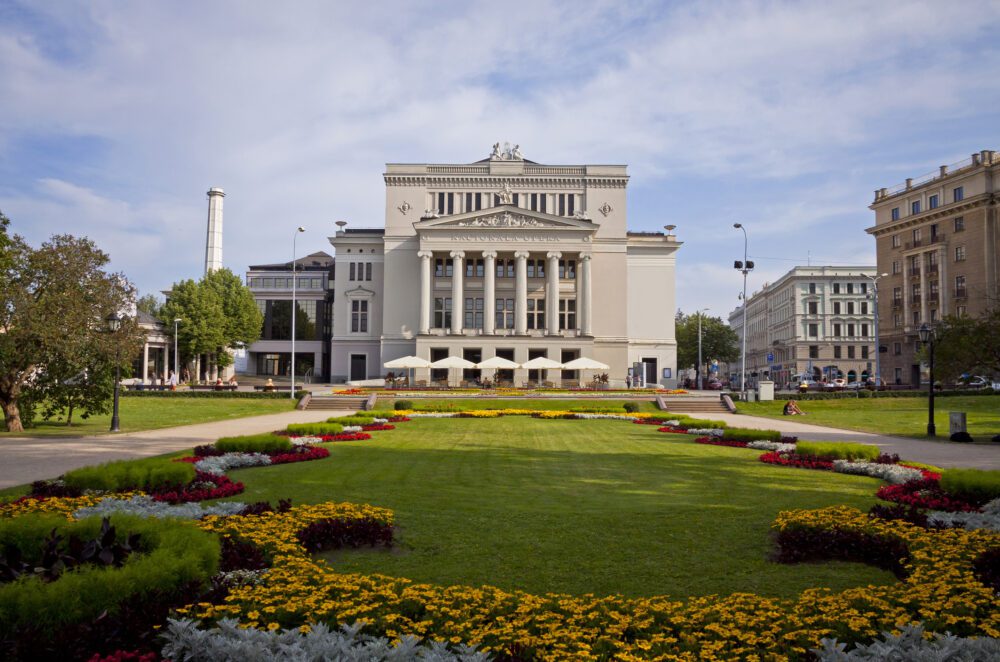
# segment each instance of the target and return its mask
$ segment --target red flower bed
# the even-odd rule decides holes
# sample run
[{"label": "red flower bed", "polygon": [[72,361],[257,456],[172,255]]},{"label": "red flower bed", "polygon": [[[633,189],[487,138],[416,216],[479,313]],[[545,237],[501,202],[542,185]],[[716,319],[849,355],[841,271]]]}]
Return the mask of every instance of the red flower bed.
[{"label": "red flower bed", "polygon": [[677,434],[686,434],[687,430],[686,428],[667,426],[662,427],[658,428],[658,432],[672,433]]},{"label": "red flower bed", "polygon": [[128,651],[118,650],[106,655],[102,655],[96,652],[87,662],[157,662],[161,659],[156,652]]},{"label": "red flower bed", "polygon": [[760,461],[771,464],[821,470],[832,470],[833,462],[817,458],[813,456],[809,456],[793,454],[781,454],[777,452],[768,452],[763,454],[759,458]]},{"label": "red flower bed", "polygon": [[316,446],[302,446],[305,450],[297,452],[281,453],[270,455],[271,464],[279,464],[290,463],[322,459],[329,456],[329,450]]},{"label": "red flower bed", "polygon": [[948,511],[953,512],[974,512],[979,510],[976,506],[967,502],[949,495],[941,489],[937,478],[926,478],[910,481],[900,485],[886,485],[879,489],[876,495],[880,499],[924,509]]},{"label": "red flower bed", "polygon": [[654,418],[646,418],[644,419],[636,419],[632,422],[635,424],[644,425],[662,425],[664,421],[669,419],[662,418],[658,419]]},{"label": "red flower bed", "polygon": [[343,433],[332,435],[321,435],[317,437],[325,443],[327,442],[350,441],[358,441],[371,439],[371,435],[363,432],[356,433]]},{"label": "red flower bed", "polygon": [[727,440],[717,437],[705,436],[695,438],[696,443],[721,446],[743,448],[747,447],[748,442],[732,440]]},{"label": "red flower bed", "polygon": [[361,430],[368,431],[383,431],[394,430],[395,426],[388,424],[372,424],[368,425],[363,425]]},{"label": "red flower bed", "polygon": [[394,416],[387,419],[390,423],[407,422],[411,420],[409,417],[403,416]]},{"label": "red flower bed", "polygon": [[163,501],[174,504],[221,498],[235,495],[243,492],[245,488],[244,484],[240,482],[235,483],[225,476],[217,476],[210,474],[198,472],[193,484],[200,483],[214,483],[214,488],[185,489],[158,493],[152,495],[156,501]]}]

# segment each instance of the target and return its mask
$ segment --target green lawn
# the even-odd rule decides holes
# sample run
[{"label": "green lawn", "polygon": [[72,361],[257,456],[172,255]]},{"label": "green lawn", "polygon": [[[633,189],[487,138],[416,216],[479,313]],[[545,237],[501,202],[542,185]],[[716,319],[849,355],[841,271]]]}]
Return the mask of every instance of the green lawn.
[{"label": "green lawn", "polygon": [[[146,430],[290,411],[296,403],[288,399],[212,398],[178,397],[124,397],[120,399],[120,427],[123,432]],[[77,436],[109,433],[111,415],[92,416],[84,421],[75,413],[72,426],[65,425],[65,419],[57,421],[39,421],[36,426],[16,435],[0,430],[0,438],[7,436]]]},{"label": "green lawn", "polygon": [[[927,398],[880,398],[864,399],[846,398],[840,399],[799,401],[799,405],[807,415],[803,422],[874,433],[916,437],[925,437],[928,414]],[[935,423],[939,438],[947,439],[949,427],[948,413],[952,411],[966,411],[969,432],[978,441],[988,441],[991,437],[1000,433],[1000,395],[994,396],[951,396],[935,398]],[[783,400],[770,402],[738,403],[738,411],[742,413],[773,418],[782,418]]]},{"label": "green lawn", "polygon": [[[627,400],[579,399],[537,399],[517,398],[409,398],[417,410],[439,410],[452,411],[511,408],[516,409],[586,411],[619,411],[624,413],[623,405]],[[653,399],[646,401],[636,401],[640,406],[640,411],[654,412],[658,410]],[[381,398],[377,401],[376,409],[392,409],[395,401],[390,398]],[[409,399],[402,397],[398,399]]]},{"label": "green lawn", "polygon": [[250,502],[291,497],[298,504],[333,500],[369,503],[396,511],[398,545],[391,551],[351,550],[327,555],[340,571],[389,574],[437,584],[491,585],[541,592],[682,596],[743,591],[786,597],[816,586],[836,588],[895,581],[890,574],[859,564],[777,565],[766,560],[772,549],[768,528],[779,510],[846,504],[868,509],[879,482],[869,478],[763,465],[755,451],[694,444],[690,437],[660,433],[653,427],[613,421],[567,421],[511,417],[496,419],[414,420],[388,432],[377,432],[371,441],[330,444],[331,458],[319,461],[233,471],[232,478],[245,482],[248,490],[235,500]]}]

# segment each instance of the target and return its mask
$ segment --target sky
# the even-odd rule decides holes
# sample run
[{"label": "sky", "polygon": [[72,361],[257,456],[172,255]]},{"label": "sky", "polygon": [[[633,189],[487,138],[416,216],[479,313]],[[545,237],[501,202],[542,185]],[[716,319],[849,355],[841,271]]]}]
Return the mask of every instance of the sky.
[{"label": "sky", "polygon": [[744,255],[743,223],[755,265],[747,286],[753,292],[798,264],[874,265],[872,192],[959,161],[982,149],[1000,149],[1000,41],[1000,2],[969,0],[958,2],[580,2],[418,2],[262,2],[170,1],[0,2],[0,206],[15,230],[36,245],[56,233],[90,237],[111,256],[111,268],[123,272],[146,294],[203,273],[208,188],[225,188],[224,265],[241,275],[249,265],[290,260],[294,228],[303,225],[299,253],[327,250],[339,219],[357,228],[383,226],[385,162],[469,163],[486,157],[495,141],[520,144],[526,158],[545,164],[613,163],[629,165],[628,218],[630,230],[652,231],[672,223],[683,245],[677,255],[677,303],[685,313],[704,308],[724,319],[737,305],[743,279],[731,263]]}]

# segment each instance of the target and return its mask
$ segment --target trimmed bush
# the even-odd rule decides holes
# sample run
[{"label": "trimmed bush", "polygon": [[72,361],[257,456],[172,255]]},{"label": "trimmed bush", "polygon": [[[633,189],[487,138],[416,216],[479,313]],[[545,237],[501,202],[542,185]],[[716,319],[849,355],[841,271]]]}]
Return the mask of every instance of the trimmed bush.
[{"label": "trimmed bush", "polygon": [[973,469],[946,469],[941,474],[940,485],[943,490],[950,495],[978,505],[1000,497],[1000,471],[988,471]]},{"label": "trimmed bush", "polygon": [[142,490],[152,492],[175,488],[188,484],[196,477],[194,467],[187,463],[174,462],[160,457],[140,460],[116,461],[94,466],[85,467],[67,472],[64,476],[64,481],[67,487],[80,490],[126,491],[133,490]]},{"label": "trimmed bush", "polygon": [[781,441],[782,435],[779,431],[769,430],[761,430],[741,428],[724,428],[723,439],[727,440],[748,442],[762,440],[777,442]]},{"label": "trimmed bush", "polygon": [[878,447],[869,445],[853,443],[825,442],[801,441],[797,445],[797,454],[805,456],[810,456],[828,459],[860,460],[875,461],[880,454]]},{"label": "trimmed bush", "polygon": [[374,414],[367,415],[360,414],[341,417],[334,417],[327,420],[327,423],[336,423],[345,426],[360,426],[373,424],[375,416]]},{"label": "trimmed bush", "polygon": [[268,453],[291,451],[292,445],[290,440],[284,436],[272,434],[258,434],[233,437],[226,437],[216,440],[215,447],[219,450],[225,452]]},{"label": "trimmed bush", "polygon": [[623,410],[629,413],[634,413],[639,411],[640,407],[640,403],[636,402],[624,402],[623,405]]},{"label": "trimmed bush", "polygon": [[342,425],[338,423],[325,422],[313,423],[289,424],[286,429],[289,434],[307,436],[315,436],[334,435],[342,433],[343,429]]},{"label": "trimmed bush", "polygon": [[716,420],[695,418],[682,414],[665,413],[661,416],[656,416],[663,420],[678,420],[681,426],[689,428],[726,428],[726,424],[724,421]]},{"label": "trimmed bush", "polygon": [[403,400],[396,400],[394,404],[394,410],[398,411],[401,410],[412,410],[414,405],[412,400],[401,399]]},{"label": "trimmed bush", "polygon": [[[233,399],[290,399],[288,391],[280,392],[248,391],[224,391],[180,389],[176,391],[164,390],[124,390],[120,392],[120,396],[134,398],[142,397],[147,398],[210,398]],[[301,399],[309,391],[301,390],[296,392],[296,398]]]},{"label": "trimmed bush", "polygon": [[[55,634],[58,628],[96,618],[105,610],[114,615],[121,603],[132,597],[152,593],[171,594],[194,582],[205,584],[216,571],[220,550],[219,542],[215,536],[184,522],[115,515],[110,519],[119,540],[124,540],[131,534],[138,534],[141,552],[130,555],[121,568],[82,567],[66,573],[50,583],[31,577],[0,586],[0,638],[15,635],[22,628]],[[53,529],[65,536],[73,535],[86,539],[95,537],[101,531],[101,518],[97,517],[71,522],[59,515],[33,514],[0,521],[0,547],[17,547],[27,554],[39,549],[43,540]]]},{"label": "trimmed bush", "polygon": [[967,432],[964,431],[955,433],[950,436],[950,440],[954,442],[965,443],[970,443],[974,442],[973,437]]}]

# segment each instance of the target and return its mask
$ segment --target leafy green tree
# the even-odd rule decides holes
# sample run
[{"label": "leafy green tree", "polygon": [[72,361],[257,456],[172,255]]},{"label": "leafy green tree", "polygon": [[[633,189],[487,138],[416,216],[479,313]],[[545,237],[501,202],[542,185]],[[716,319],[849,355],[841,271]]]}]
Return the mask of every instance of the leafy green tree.
[{"label": "leafy green tree", "polygon": [[[702,316],[701,320],[702,332],[702,359],[705,364],[714,359],[723,362],[731,362],[739,359],[740,352],[737,333],[718,317]],[[688,315],[678,312],[675,323],[675,332],[677,344],[677,361],[678,369],[685,369],[698,363],[698,315]]]},{"label": "leafy green tree", "polygon": [[249,288],[245,286],[241,278],[228,269],[221,269],[212,272],[205,276],[202,282],[204,286],[213,289],[220,298],[226,320],[224,332],[226,346],[234,348],[243,348],[259,339],[262,332],[263,316]]},{"label": "leafy green tree", "polygon": [[126,322],[118,333],[107,333],[105,319],[108,315],[131,309],[136,290],[122,275],[104,271],[108,258],[91,240],[58,234],[35,250],[19,236],[7,236],[8,221],[4,218],[0,225],[0,332],[0,405],[3,409],[7,431],[23,431],[22,405],[29,425],[34,403],[44,403],[48,392],[88,368],[100,371],[113,370],[115,363],[126,365],[143,340],[135,321]]},{"label": "leafy green tree", "polygon": [[[88,361],[89,366],[72,374],[82,363],[78,361],[63,365],[58,362],[51,362],[46,366],[44,388],[43,417],[48,420],[54,419],[64,414],[67,426],[72,425],[74,413],[79,411],[81,419],[86,419],[92,415],[108,413],[111,408],[114,386],[114,368],[105,361],[95,356]],[[58,375],[70,376],[57,379]]]},{"label": "leafy green tree", "polygon": [[182,321],[178,327],[178,349],[183,362],[187,363],[200,354],[211,353],[226,345],[226,320],[222,302],[216,290],[189,279],[175,284],[161,310],[161,320],[171,322],[179,317]]},{"label": "leafy green tree", "polygon": [[161,300],[154,294],[147,294],[140,297],[136,302],[136,309],[145,313],[146,313],[155,318],[160,318],[161,309],[163,304]]},{"label": "leafy green tree", "polygon": [[[935,380],[952,381],[964,374],[994,377],[1000,376],[1000,304],[978,317],[964,317],[947,316],[936,326],[935,355]],[[923,360],[927,360],[925,347],[922,351]]]}]

